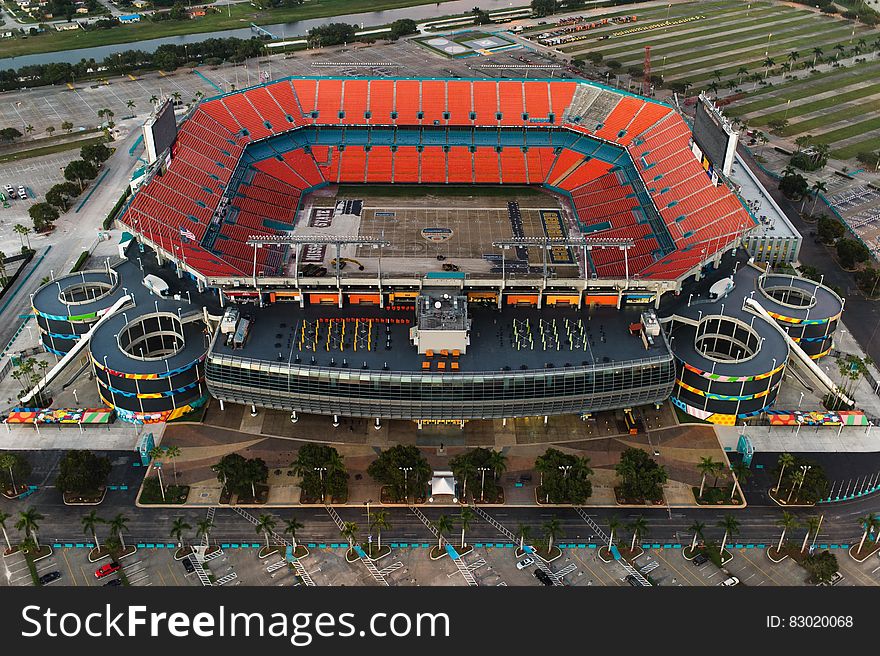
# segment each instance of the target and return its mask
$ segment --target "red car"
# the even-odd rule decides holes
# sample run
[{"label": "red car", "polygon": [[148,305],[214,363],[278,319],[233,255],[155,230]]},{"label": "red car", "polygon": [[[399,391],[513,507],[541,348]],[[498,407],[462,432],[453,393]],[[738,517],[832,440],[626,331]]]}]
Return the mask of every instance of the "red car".
[{"label": "red car", "polygon": [[121,566],[116,562],[111,562],[103,565],[95,571],[95,576],[98,580],[107,576],[120,570]]}]

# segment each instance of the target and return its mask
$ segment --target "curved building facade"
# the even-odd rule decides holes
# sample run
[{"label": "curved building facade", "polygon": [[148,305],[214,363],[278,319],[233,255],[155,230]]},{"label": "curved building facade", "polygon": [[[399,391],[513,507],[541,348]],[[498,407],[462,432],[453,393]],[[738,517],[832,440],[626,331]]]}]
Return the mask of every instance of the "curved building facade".
[{"label": "curved building facade", "polygon": [[758,289],[761,297],[755,297],[767,311],[796,343],[814,360],[823,357],[831,350],[833,337],[843,310],[844,302],[834,291],[824,285],[808,279],[784,274],[762,274],[758,280]]},{"label": "curved building facade", "polygon": [[181,314],[179,304],[157,300],[153,305],[119,312],[99,327],[92,338],[90,353],[101,398],[108,406],[113,407],[122,420],[138,423],[152,423],[166,421],[179,417],[203,405],[209,397],[204,382],[204,363],[207,341],[206,329],[199,313]]},{"label": "curved building facade", "polygon": [[40,332],[40,338],[46,350],[60,356],[65,356],[125,292],[116,269],[109,268],[105,270],[96,270],[74,273],[56,279],[40,287],[32,296],[32,306]]}]

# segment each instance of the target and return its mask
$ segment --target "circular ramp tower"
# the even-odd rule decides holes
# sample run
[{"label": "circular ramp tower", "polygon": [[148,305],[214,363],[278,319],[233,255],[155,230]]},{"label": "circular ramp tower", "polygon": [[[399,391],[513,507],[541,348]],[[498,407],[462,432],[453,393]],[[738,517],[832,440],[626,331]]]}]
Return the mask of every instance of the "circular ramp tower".
[{"label": "circular ramp tower", "polygon": [[208,391],[204,383],[204,362],[208,344],[208,338],[201,314],[197,312],[182,313],[180,303],[158,300],[141,306],[118,312],[95,331],[90,344],[90,354],[101,399],[116,410],[120,420],[138,423],[152,423],[168,421],[184,415],[204,405],[208,398]]},{"label": "circular ramp tower", "polygon": [[121,283],[119,273],[112,268],[73,273],[60,277],[40,287],[32,296],[32,304],[42,343],[46,350],[59,356],[64,356],[126,292]]}]

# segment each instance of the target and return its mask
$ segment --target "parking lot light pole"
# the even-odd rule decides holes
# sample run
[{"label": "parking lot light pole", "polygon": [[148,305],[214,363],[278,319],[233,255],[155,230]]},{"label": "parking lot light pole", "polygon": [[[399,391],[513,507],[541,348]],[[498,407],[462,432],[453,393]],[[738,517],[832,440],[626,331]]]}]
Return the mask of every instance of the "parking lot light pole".
[{"label": "parking lot light pole", "polygon": [[413,467],[398,467],[404,474],[405,484],[404,482],[405,494],[405,499],[408,504],[409,493],[408,495],[408,472],[412,471]]},{"label": "parking lot light pole", "polygon": [[322,503],[325,503],[325,498],[326,498],[324,485],[323,480],[324,473],[328,469],[325,467],[315,467],[314,470],[319,472],[321,487],[322,499]]}]

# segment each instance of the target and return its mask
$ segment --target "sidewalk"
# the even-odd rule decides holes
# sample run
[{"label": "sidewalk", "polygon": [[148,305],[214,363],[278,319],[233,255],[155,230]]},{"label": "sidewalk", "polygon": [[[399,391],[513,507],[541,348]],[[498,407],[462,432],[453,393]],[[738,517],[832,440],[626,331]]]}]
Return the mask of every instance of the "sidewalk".
[{"label": "sidewalk", "polygon": [[767,426],[743,427],[715,426],[721,444],[725,449],[736,450],[739,437],[744,431],[753,444],[756,452],[781,452],[798,453],[821,452],[880,452],[880,427],[842,427],[837,426],[819,427],[801,427],[799,433],[797,427],[771,427]]}]

